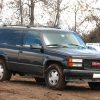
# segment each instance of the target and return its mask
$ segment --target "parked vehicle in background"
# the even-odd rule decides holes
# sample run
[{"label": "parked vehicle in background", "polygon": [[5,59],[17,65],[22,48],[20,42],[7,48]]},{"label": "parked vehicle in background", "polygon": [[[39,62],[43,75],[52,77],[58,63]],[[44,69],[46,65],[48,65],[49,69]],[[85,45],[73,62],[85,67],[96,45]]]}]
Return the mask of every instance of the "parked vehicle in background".
[{"label": "parked vehicle in background", "polygon": [[41,82],[45,81],[48,87],[54,89],[63,89],[66,85],[67,82],[78,81],[87,81],[89,85],[92,89],[100,89],[100,53],[97,52],[89,49],[87,47],[83,41],[78,34],[74,32],[66,31],[60,29],[48,28],[36,28],[32,27],[28,28],[18,26],[20,27],[4,27],[0,28],[0,81],[3,81],[10,80],[11,76],[16,74],[23,75],[31,75],[35,77],[36,82]]},{"label": "parked vehicle in background", "polygon": [[86,43],[86,45],[93,48],[97,51],[100,52],[100,43]]}]

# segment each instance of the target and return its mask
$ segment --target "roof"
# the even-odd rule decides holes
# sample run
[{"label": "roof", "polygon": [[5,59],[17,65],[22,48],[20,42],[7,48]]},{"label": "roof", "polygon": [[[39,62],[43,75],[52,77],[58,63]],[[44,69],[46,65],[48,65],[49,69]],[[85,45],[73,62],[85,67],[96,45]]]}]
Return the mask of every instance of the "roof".
[{"label": "roof", "polygon": [[4,27],[0,27],[0,29],[19,29],[17,30],[24,29],[29,30],[29,29],[42,31],[52,31],[50,30],[55,31],[61,31],[66,32],[70,32],[72,31],[67,31],[62,29],[56,28],[44,27],[35,27],[23,26],[2,26]]}]

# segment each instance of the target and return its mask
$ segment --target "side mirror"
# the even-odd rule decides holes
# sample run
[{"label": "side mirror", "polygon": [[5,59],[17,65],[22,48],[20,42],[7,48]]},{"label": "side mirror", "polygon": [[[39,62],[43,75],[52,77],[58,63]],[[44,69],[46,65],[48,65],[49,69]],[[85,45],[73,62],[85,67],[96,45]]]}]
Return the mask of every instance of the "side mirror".
[{"label": "side mirror", "polygon": [[42,49],[42,46],[37,44],[32,44],[31,46],[30,44],[30,48],[35,49]]}]

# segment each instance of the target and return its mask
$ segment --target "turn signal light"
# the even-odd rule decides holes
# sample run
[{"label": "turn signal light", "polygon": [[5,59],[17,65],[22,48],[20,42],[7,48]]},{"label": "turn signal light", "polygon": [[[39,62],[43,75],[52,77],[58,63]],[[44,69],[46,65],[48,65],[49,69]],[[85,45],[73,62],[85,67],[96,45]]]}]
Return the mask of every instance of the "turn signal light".
[{"label": "turn signal light", "polygon": [[79,58],[75,58],[69,57],[68,60],[68,66],[69,68],[76,67],[82,67],[82,64],[83,60]]},{"label": "turn signal light", "polygon": [[72,67],[73,65],[72,59],[73,58],[69,57],[68,62],[68,67]]}]

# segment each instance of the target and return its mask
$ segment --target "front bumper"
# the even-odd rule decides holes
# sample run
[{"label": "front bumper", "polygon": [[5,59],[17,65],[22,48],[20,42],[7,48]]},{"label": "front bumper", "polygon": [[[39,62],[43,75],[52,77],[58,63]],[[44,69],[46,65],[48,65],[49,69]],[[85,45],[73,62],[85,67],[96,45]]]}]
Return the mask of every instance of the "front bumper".
[{"label": "front bumper", "polygon": [[[100,76],[99,78],[100,71],[88,70],[78,70],[68,69],[64,69],[65,80],[66,82],[69,81],[81,81],[94,82],[100,82]],[[95,74],[95,78],[94,76]],[[96,76],[97,74],[97,78]]]}]

